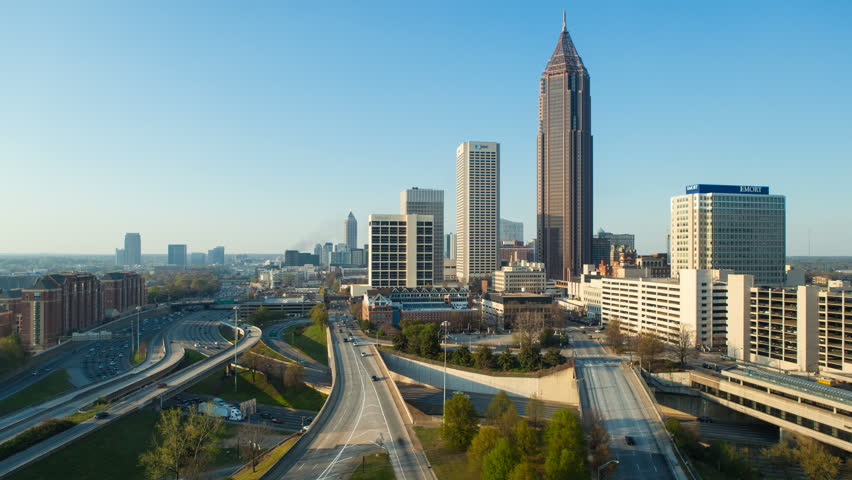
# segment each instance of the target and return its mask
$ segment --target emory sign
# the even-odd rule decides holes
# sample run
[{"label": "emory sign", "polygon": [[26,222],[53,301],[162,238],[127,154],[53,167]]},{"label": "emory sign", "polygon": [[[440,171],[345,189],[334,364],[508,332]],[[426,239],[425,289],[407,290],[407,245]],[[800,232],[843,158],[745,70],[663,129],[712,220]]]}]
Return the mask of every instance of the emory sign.
[{"label": "emory sign", "polygon": [[721,193],[736,194],[769,195],[769,187],[765,186],[739,185],[720,185],[698,184],[686,186],[686,194],[707,193]]}]

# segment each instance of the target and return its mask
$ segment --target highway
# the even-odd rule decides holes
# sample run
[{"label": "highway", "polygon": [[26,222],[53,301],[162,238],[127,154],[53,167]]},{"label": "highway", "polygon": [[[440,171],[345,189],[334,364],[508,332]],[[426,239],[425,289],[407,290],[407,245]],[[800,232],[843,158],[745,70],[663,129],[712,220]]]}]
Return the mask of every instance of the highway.
[{"label": "highway", "polygon": [[[380,370],[375,357],[369,354],[369,347],[363,346],[356,347],[342,341],[344,334],[337,333],[338,327],[333,323],[329,325],[334,353],[336,378],[334,390],[321,414],[314,422],[311,428],[317,429],[295,445],[291,451],[262,478],[296,480],[338,478],[347,474],[355,468],[360,456],[386,450],[398,480],[430,479],[434,478],[422,452],[416,451],[393,400],[388,378],[381,378]],[[370,379],[375,374],[377,381]]]},{"label": "highway", "polygon": [[282,340],[281,336],[282,332],[291,326],[301,324],[308,324],[312,322],[306,318],[302,318],[295,320],[290,320],[263,327],[263,342],[272,349],[286,357],[294,361],[302,363],[305,368],[305,381],[309,383],[324,386],[331,386],[331,375],[330,368],[323,364],[318,362],[294,348]]},{"label": "highway", "polygon": [[[623,365],[621,358],[609,355],[601,345],[578,330],[572,332],[579,392],[583,412],[594,410],[601,416],[611,437],[609,445],[612,458],[620,461],[612,477],[620,479],[676,479],[685,478],[680,468],[673,468],[665,455],[673,455],[669,441],[647,395],[632,373]],[[626,444],[626,435],[636,440],[633,446]]]},{"label": "highway", "polygon": [[[122,399],[108,410],[109,416],[103,419],[92,418],[70,429],[0,462],[0,478],[32,462],[69,443],[78,439],[120,417],[136,410],[152,402],[171,397],[174,391],[180,391],[218,366],[228,362],[233,354],[233,349],[228,349],[167,377],[161,381],[169,386],[161,389],[151,385],[144,387]],[[255,345],[260,337],[261,331],[254,327],[249,327],[247,334],[237,347],[239,352],[245,351]],[[180,344],[168,335],[172,332],[167,332],[167,342],[171,347],[168,352],[168,361],[179,360],[183,357],[183,349]],[[75,405],[89,399],[85,400],[74,401]]]}]

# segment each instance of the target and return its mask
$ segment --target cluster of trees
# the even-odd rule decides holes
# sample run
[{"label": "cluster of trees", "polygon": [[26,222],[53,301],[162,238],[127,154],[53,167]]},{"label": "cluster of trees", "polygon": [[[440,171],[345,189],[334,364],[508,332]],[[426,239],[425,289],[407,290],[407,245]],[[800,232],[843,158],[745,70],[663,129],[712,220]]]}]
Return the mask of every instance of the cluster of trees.
[{"label": "cluster of trees", "polygon": [[566,409],[557,410],[543,428],[540,424],[542,406],[539,400],[532,398],[527,406],[528,419],[521,418],[505,392],[498,393],[489,405],[483,425],[479,427],[475,410],[468,397],[457,391],[447,403],[442,432],[442,438],[447,446],[460,450],[465,450],[468,458],[470,477],[488,480],[538,480],[543,476],[547,480],[571,478],[588,478],[589,472],[586,460],[586,444],[581,423],[573,411]]},{"label": "cluster of trees", "polygon": [[[839,475],[841,459],[833,455],[821,444],[811,439],[803,438],[796,444],[785,441],[760,450],[760,454],[765,458],[788,479],[794,478],[794,469],[799,466],[809,478],[815,480],[833,480]],[[758,478],[758,472],[748,461],[748,452],[744,449],[737,449],[727,442],[713,442],[708,449],[700,444],[695,433],[683,427],[677,419],[670,418],[666,422],[666,428],[672,435],[678,447],[693,459],[704,463],[732,478],[749,479]]]},{"label": "cluster of trees", "polygon": [[325,303],[321,302],[316,305],[310,310],[309,315],[313,323],[320,327],[324,329],[327,328],[329,320],[329,316],[326,308]]},{"label": "cluster of trees", "polygon": [[[495,355],[491,348],[482,344],[473,353],[468,347],[463,345],[447,353],[447,362],[459,366],[496,371],[514,371],[525,372],[548,368],[564,363],[565,359],[558,347],[550,346],[542,353],[541,348],[525,336],[516,356],[509,347],[502,353]],[[441,331],[439,325],[432,323],[404,322],[402,331],[393,337],[393,343],[395,350],[431,359],[443,361],[443,351],[441,347]],[[551,345],[555,336],[550,329],[550,334],[544,338]]]},{"label": "cluster of trees", "polygon": [[0,337],[0,375],[10,372],[20,367],[26,362],[27,356],[20,343],[19,338],[15,335],[4,337]]},{"label": "cluster of trees", "polygon": [[676,362],[678,366],[683,367],[689,359],[693,358],[697,355],[695,334],[689,327],[683,327],[673,342],[667,344],[658,337],[650,333],[644,332],[634,336],[627,335],[623,332],[621,320],[616,318],[607,323],[605,336],[607,344],[618,351],[628,348],[635,352],[639,358],[640,365],[651,371],[656,362],[666,355]]},{"label": "cluster of trees", "polygon": [[241,364],[248,369],[254,383],[257,371],[265,375],[269,383],[280,383],[286,388],[298,387],[304,385],[304,366],[297,363],[287,363],[275,360],[268,357],[251,352],[245,352],[241,358]]},{"label": "cluster of trees", "polygon": [[[213,271],[194,271],[190,272],[180,273],[171,278],[163,279],[162,285],[150,287],[148,291],[148,299],[149,303],[155,303],[191,297],[209,297],[216,293],[220,288],[220,279]],[[157,282],[156,276],[148,279]]]},{"label": "cluster of trees", "polygon": [[838,457],[833,455],[824,447],[813,439],[799,439],[797,446],[790,442],[784,441],[767,448],[761,449],[760,454],[768,459],[771,464],[783,473],[785,479],[794,478],[793,469],[797,466],[801,467],[805,474],[813,480],[832,480],[838,477],[842,460]]},{"label": "cluster of trees", "polygon": [[216,452],[218,442],[224,430],[223,421],[219,418],[199,413],[194,407],[186,411],[175,409],[167,409],[162,411],[154,432],[150,449],[142,453],[139,458],[139,464],[143,467],[148,478],[191,478],[204,471],[211,462]]},{"label": "cluster of trees", "polygon": [[249,316],[249,322],[254,325],[258,326],[262,326],[269,323],[286,318],[287,314],[284,312],[272,312],[266,306],[262,306]]}]

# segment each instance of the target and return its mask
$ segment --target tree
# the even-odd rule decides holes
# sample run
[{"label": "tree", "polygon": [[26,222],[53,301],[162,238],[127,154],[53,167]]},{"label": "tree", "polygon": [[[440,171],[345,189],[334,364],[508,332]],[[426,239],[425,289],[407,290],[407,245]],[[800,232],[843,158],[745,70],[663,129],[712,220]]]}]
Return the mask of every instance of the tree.
[{"label": "tree", "polygon": [[526,405],[526,417],[531,421],[533,425],[538,426],[540,421],[543,417],[544,407],[543,403],[540,399],[537,394],[533,394],[529,399]]},{"label": "tree", "polygon": [[509,371],[515,368],[516,364],[516,359],[508,347],[504,352],[497,356],[497,363],[502,371]]},{"label": "tree", "polygon": [[585,461],[586,450],[582,425],[576,414],[568,409],[557,409],[545,427],[545,471],[547,479],[578,478],[588,476]]},{"label": "tree", "polygon": [[500,438],[495,445],[493,450],[486,454],[482,463],[482,479],[487,480],[507,480],[509,475],[515,467],[518,462],[518,457],[506,438]]},{"label": "tree", "polygon": [[808,477],[814,480],[830,480],[834,479],[838,476],[841,459],[832,455],[820,444],[814,440],[805,438],[800,441],[798,446],[795,451],[795,456]]},{"label": "tree", "polygon": [[606,326],[605,334],[608,345],[615,349],[619,349],[623,348],[624,336],[623,332],[621,330],[621,321],[619,318],[615,317],[608,322]]},{"label": "tree", "polygon": [[533,346],[531,343],[523,343],[518,354],[518,362],[524,371],[528,371],[537,370],[541,364],[541,356],[538,348]]},{"label": "tree", "polygon": [[255,382],[255,376],[258,369],[261,363],[261,360],[258,355],[253,352],[247,352],[241,356],[241,364],[247,368],[251,374],[252,382]]},{"label": "tree", "polygon": [[352,303],[349,307],[349,311],[353,318],[360,322],[362,318],[362,307],[361,303]]},{"label": "tree", "polygon": [[492,352],[490,348],[485,345],[481,345],[474,354],[474,364],[476,368],[486,370],[493,368],[494,362],[494,357]]},{"label": "tree", "polygon": [[517,464],[507,479],[511,480],[539,480],[540,475],[531,464],[525,461],[520,462],[522,463]]},{"label": "tree", "polygon": [[528,460],[537,454],[539,442],[537,432],[532,428],[526,420],[522,419],[518,419],[512,429],[511,436],[514,445],[518,452],[523,458]]},{"label": "tree", "polygon": [[558,347],[549,347],[543,357],[542,360],[545,366],[549,367],[553,367],[558,365],[562,363],[565,359]]},{"label": "tree", "polygon": [[460,392],[456,392],[446,403],[444,415],[444,421],[442,429],[442,436],[446,444],[451,447],[461,450],[467,448],[476,433],[477,423],[477,417],[475,409],[468,396]]},{"label": "tree", "polygon": [[327,327],[329,318],[325,304],[322,301],[310,309],[309,315],[313,323],[324,329]]},{"label": "tree", "polygon": [[509,398],[505,391],[500,391],[493,397],[486,410],[485,416],[487,423],[498,428],[503,436],[509,436],[513,427],[519,418],[516,408]]},{"label": "tree", "polygon": [[403,352],[407,350],[408,342],[407,343],[407,337],[401,332],[393,336],[392,340],[394,349],[399,352]]},{"label": "tree", "polygon": [[440,338],[441,340],[440,330],[437,324],[429,323],[422,326],[418,336],[419,338],[420,356],[427,358],[434,358],[438,356],[441,351],[441,347]]},{"label": "tree", "polygon": [[22,365],[26,360],[26,354],[20,344],[19,339],[15,334],[10,336],[0,337],[0,373],[4,373],[15,369]]},{"label": "tree", "polygon": [[454,351],[451,356],[451,363],[462,366],[469,367],[473,365],[474,361],[471,353],[468,347],[463,345]]},{"label": "tree", "polygon": [[586,429],[588,431],[589,447],[592,469],[595,470],[610,460],[610,455],[609,446],[610,436],[606,427],[603,419],[597,410],[592,409],[585,411]]},{"label": "tree", "polygon": [[291,388],[301,386],[304,382],[304,366],[301,364],[290,364],[285,367],[283,378],[283,382],[286,387]]},{"label": "tree", "polygon": [[539,337],[539,342],[542,347],[558,346],[559,340],[555,333],[554,328],[546,327],[540,332]]},{"label": "tree", "polygon": [[582,453],[566,448],[556,448],[547,452],[545,459],[545,480],[577,479],[588,478],[588,474],[583,459]]},{"label": "tree", "polygon": [[269,428],[264,423],[247,423],[240,426],[237,436],[238,446],[240,457],[252,466],[252,472],[256,472],[256,467],[262,455],[263,451],[261,447],[261,443],[266,436],[270,434]]},{"label": "tree", "polygon": [[683,368],[686,366],[686,361],[697,356],[697,352],[695,348],[696,344],[694,331],[690,328],[683,325],[681,329],[670,348],[675,358]]},{"label": "tree", "polygon": [[665,351],[665,345],[659,338],[652,334],[647,332],[643,332],[638,336],[637,345],[637,352],[641,359],[640,366],[645,363],[648,367],[648,370],[651,371],[654,361]]},{"label": "tree", "polygon": [[215,454],[218,439],[223,430],[222,419],[203,414],[192,408],[187,414],[177,409],[169,409],[162,411],[153,436],[151,448],[140,455],[139,461],[149,479],[158,479],[167,476],[175,478],[190,477],[204,470]]},{"label": "tree", "polygon": [[541,312],[524,311],[516,315],[512,326],[514,342],[522,346],[526,344],[532,345],[534,338],[535,340],[544,328],[544,321],[545,315]]},{"label": "tree", "polygon": [[501,437],[500,433],[496,428],[488,426],[483,426],[475,436],[471,442],[467,452],[468,461],[472,471],[477,472],[481,469],[483,460],[487,453],[491,452],[494,448],[497,442]]},{"label": "tree", "polygon": [[771,465],[782,472],[785,479],[791,478],[792,469],[796,463],[796,451],[787,441],[782,441],[760,451],[761,455],[767,459]]},{"label": "tree", "polygon": [[747,456],[744,450],[737,450],[735,446],[725,441],[712,443],[708,451],[708,454],[711,464],[715,463],[718,470],[734,478],[746,480],[755,477],[755,472],[748,462]]}]

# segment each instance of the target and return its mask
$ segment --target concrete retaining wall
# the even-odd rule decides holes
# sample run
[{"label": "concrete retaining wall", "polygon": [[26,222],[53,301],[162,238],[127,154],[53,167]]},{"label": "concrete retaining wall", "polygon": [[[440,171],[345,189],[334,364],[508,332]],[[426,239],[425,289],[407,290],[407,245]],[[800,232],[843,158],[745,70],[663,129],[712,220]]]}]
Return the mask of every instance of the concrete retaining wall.
[{"label": "concrete retaining wall", "polygon": [[[579,397],[573,368],[568,368],[543,377],[519,377],[495,376],[459,370],[447,365],[446,383],[448,391],[462,391],[487,394],[495,394],[502,390],[509,394],[528,398],[535,393],[541,400],[579,405]],[[444,388],[444,368],[428,363],[401,357],[384,352],[379,352],[393,380],[408,383],[419,383],[438,388]]]}]

